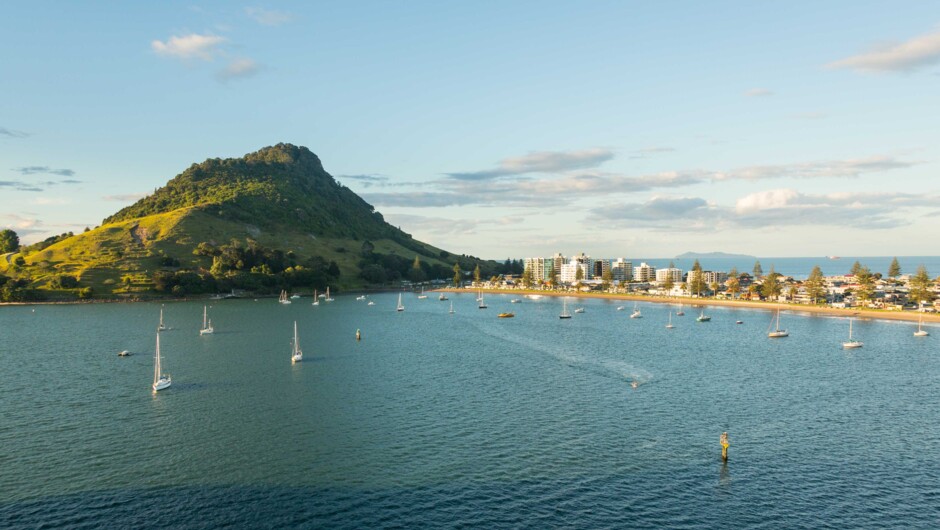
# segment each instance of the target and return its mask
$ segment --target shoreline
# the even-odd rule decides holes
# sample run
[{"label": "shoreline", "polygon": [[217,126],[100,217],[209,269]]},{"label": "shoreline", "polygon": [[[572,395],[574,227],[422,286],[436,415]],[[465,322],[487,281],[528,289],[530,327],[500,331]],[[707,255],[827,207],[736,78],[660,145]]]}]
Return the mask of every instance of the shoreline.
[{"label": "shoreline", "polygon": [[[847,318],[852,317],[863,319],[916,322],[922,317],[924,322],[940,323],[940,314],[908,311],[893,311],[851,308],[844,309],[822,306],[815,306],[774,302],[758,302],[743,300],[725,300],[698,298],[653,297],[649,296],[613,293],[575,293],[551,291],[503,289],[482,289],[485,293],[529,295],[538,295],[550,297],[567,297],[633,301],[675,305],[682,304],[690,307],[707,306],[721,306],[752,310],[761,310],[772,312],[778,310],[794,313],[807,313]],[[434,290],[440,292],[475,294],[474,290],[449,287]]]}]

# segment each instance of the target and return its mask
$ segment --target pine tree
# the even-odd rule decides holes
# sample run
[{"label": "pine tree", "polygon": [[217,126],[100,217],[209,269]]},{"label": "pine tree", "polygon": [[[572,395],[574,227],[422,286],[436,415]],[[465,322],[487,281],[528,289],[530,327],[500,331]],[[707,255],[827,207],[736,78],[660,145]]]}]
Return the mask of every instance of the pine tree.
[{"label": "pine tree", "polygon": [[462,275],[460,266],[459,262],[455,262],[453,269],[454,273],[453,280],[454,287],[459,287],[462,279]]},{"label": "pine tree", "polygon": [[753,269],[753,275],[755,279],[760,277],[763,276],[763,270],[759,261],[760,260],[756,260]]},{"label": "pine tree", "polygon": [[857,276],[861,270],[862,266],[859,261],[856,260],[853,264],[850,270],[850,274],[853,275]]},{"label": "pine tree", "polygon": [[728,275],[728,280],[726,281],[727,291],[731,293],[733,300],[736,296],[740,290],[740,281],[738,276],[738,272],[736,268],[732,267]]},{"label": "pine tree", "polygon": [[813,300],[813,304],[817,304],[819,297],[824,294],[824,278],[820,267],[817,264],[812,270],[804,285],[808,296]]},{"label": "pine tree", "polygon": [[896,257],[894,257],[889,267],[888,272],[888,277],[895,279],[901,275],[901,270],[900,265]]},{"label": "pine tree", "polygon": [[916,274],[910,279],[910,301],[921,304],[933,301],[933,294],[931,291],[931,280],[925,266],[920,264]]},{"label": "pine tree", "polygon": [[478,284],[480,283],[481,273],[480,267],[478,263],[473,271],[474,282]]},{"label": "pine tree", "polygon": [[865,302],[871,301],[873,297],[875,288],[875,280],[869,269],[866,267],[861,267],[857,274],[858,288],[856,292],[856,296],[858,300]]}]

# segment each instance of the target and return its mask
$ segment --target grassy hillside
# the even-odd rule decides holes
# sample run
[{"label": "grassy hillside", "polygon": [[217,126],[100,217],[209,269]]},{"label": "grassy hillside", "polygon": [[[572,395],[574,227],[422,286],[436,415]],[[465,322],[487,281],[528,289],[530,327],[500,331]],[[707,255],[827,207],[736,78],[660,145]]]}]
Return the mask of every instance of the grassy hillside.
[{"label": "grassy hillside", "polygon": [[263,293],[284,289],[307,291],[331,286],[335,290],[396,285],[403,279],[452,278],[455,260],[466,272],[479,265],[484,276],[499,272],[497,264],[450,253],[413,239],[410,235],[386,223],[379,212],[347,188],[336,182],[323,168],[319,158],[304,147],[280,144],[234,159],[211,159],[195,164],[150,195],[106,218],[102,226],[78,235],[64,234],[0,259],[0,300],[20,300],[39,292],[47,298],[158,296],[214,293],[237,289]]}]

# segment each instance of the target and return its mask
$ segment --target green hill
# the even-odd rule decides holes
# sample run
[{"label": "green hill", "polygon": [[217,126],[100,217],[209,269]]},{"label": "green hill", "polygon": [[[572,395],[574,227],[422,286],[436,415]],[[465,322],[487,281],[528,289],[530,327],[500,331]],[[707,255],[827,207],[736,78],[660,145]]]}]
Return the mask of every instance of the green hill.
[{"label": "green hill", "polygon": [[0,269],[7,292],[15,282],[24,292],[49,298],[153,296],[226,292],[236,288],[265,294],[283,289],[306,292],[331,286],[335,290],[398,285],[399,281],[452,277],[455,261],[467,272],[479,264],[485,275],[501,272],[500,265],[468,256],[458,256],[414,239],[410,235],[388,224],[374,208],[327,173],[317,156],[304,147],[281,143],[235,159],[210,159],[190,167],[153,193],[105,219],[101,226],[81,234],[67,234],[21,250],[19,255],[0,260]]}]

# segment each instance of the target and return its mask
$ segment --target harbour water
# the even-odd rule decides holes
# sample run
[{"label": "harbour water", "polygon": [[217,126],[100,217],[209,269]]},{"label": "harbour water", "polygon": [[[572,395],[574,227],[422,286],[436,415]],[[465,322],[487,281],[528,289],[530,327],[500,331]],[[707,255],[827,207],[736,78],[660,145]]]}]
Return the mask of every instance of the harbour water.
[{"label": "harbour water", "polygon": [[[607,300],[568,300],[568,310],[587,309],[570,320],[558,320],[562,300],[546,298],[511,304],[509,295],[487,295],[488,309],[478,310],[474,294],[451,295],[456,313],[448,314],[450,303],[404,295],[405,312],[396,313],[397,294],[370,295],[374,307],[347,295],[314,308],[307,297],[285,306],[272,299],[217,301],[208,309],[217,334],[199,337],[203,303],[167,303],[160,351],[174,384],[155,395],[150,388],[159,303],[2,307],[0,315],[0,528],[180,527],[329,528],[445,527],[712,528],[718,527],[877,528],[935,528],[940,513],[940,327],[927,338],[914,338],[912,323],[855,321],[854,332],[865,348],[843,351],[849,323],[844,319],[785,312],[781,319],[791,337],[767,339],[770,312],[709,306],[710,323],[696,323],[697,307],[673,319],[676,329],[666,330],[668,305],[639,303],[643,319],[629,319],[633,306]],[[298,323],[303,362],[290,364],[293,321]],[[719,434],[729,431],[730,461],[720,461]],[[501,311],[514,311],[515,319],[496,319]]]}]

